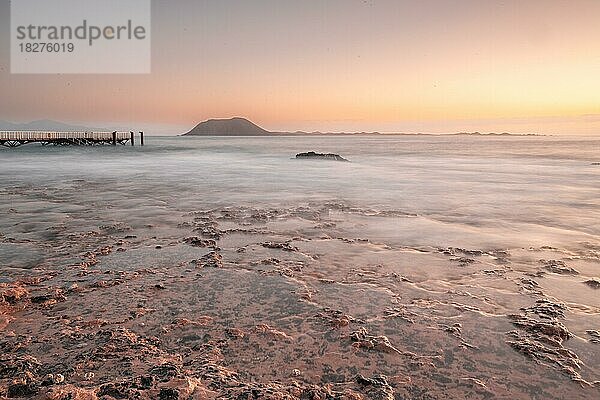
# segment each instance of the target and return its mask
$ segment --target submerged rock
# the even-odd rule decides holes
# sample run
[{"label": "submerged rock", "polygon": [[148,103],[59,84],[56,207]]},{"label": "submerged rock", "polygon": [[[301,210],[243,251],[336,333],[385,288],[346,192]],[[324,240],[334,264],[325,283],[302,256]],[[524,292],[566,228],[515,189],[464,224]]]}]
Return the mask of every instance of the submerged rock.
[{"label": "submerged rock", "polygon": [[203,256],[198,260],[191,261],[191,263],[199,267],[222,268],[223,266],[222,260],[223,258],[221,254],[215,251],[212,251],[207,254]]},{"label": "submerged rock", "polygon": [[555,302],[551,300],[547,299],[541,299],[536,301],[535,305],[525,308],[520,308],[527,313],[532,313],[538,316],[543,319],[564,318],[566,308],[565,304]]},{"label": "submerged rock", "polygon": [[178,389],[173,388],[162,388],[160,389],[159,398],[161,400],[177,400],[180,398],[180,394]]},{"label": "submerged rock", "polygon": [[14,305],[20,300],[28,295],[28,291],[24,287],[20,285],[14,285],[10,286],[7,284],[3,284],[3,286],[0,286],[0,301],[5,302],[10,305]]},{"label": "submerged rock", "polygon": [[7,395],[9,398],[30,397],[36,394],[39,390],[38,385],[32,382],[28,382],[27,380],[17,380],[8,386],[7,391]]},{"label": "submerged rock", "polygon": [[361,323],[364,321],[359,321],[353,317],[345,314],[339,310],[326,309],[322,312],[317,314],[316,317],[326,321],[330,324],[332,329],[340,329],[349,325],[352,323]]},{"label": "submerged rock", "polygon": [[299,251],[297,247],[293,246],[288,242],[277,242],[268,241],[266,242],[261,243],[261,247],[272,249],[278,249],[289,252],[294,252]]},{"label": "submerged rock", "polygon": [[572,267],[567,266],[565,262],[560,260],[540,260],[544,265],[545,269],[552,273],[563,275],[577,275],[580,273]]},{"label": "submerged rock", "polygon": [[[535,335],[542,335],[546,336],[545,341],[557,345],[572,337],[572,335],[562,323],[555,320],[548,322],[541,321],[521,315],[510,315],[508,316],[512,321],[513,325]],[[540,338],[542,337],[538,336],[536,337]]]},{"label": "submerged rock", "polygon": [[33,376],[37,375],[41,365],[36,358],[26,355],[18,356],[8,355],[8,354],[0,358],[0,379],[13,378],[20,376]]},{"label": "submerged rock", "polygon": [[522,314],[507,315],[514,326],[519,329],[506,333],[510,338],[507,342],[513,349],[539,362],[551,364],[575,381],[584,382],[579,372],[583,364],[575,352],[562,345],[573,336],[566,327],[559,320],[565,317],[566,305],[546,299],[536,301],[536,305],[526,308],[522,308]]},{"label": "submerged rock", "polygon": [[395,353],[402,354],[402,352],[395,347],[386,336],[375,336],[368,333],[367,329],[363,327],[358,330],[351,333],[350,338],[353,343],[354,347],[363,349],[368,350],[373,350],[386,353]]},{"label": "submerged rock", "polygon": [[392,400],[395,398],[393,389],[388,382],[388,378],[384,375],[376,375],[370,378],[365,377],[359,374],[356,378],[356,382],[364,387],[365,387],[366,391],[370,398],[388,400],[386,399]]},{"label": "submerged rock", "polygon": [[587,330],[586,333],[592,338],[588,340],[592,343],[599,344],[600,344],[600,331],[594,330]]},{"label": "submerged rock", "polygon": [[67,300],[63,293],[63,290],[59,289],[55,289],[45,294],[37,295],[30,298],[31,303],[34,304],[39,305],[43,307],[50,307],[58,303]]},{"label": "submerged rock", "polygon": [[183,241],[188,244],[195,247],[215,247],[217,242],[213,239],[206,239],[200,238],[196,236],[191,236],[190,237],[186,237]]},{"label": "submerged rock", "polygon": [[340,161],[346,162],[350,161],[346,159],[337,154],[329,153],[317,153],[313,151],[308,152],[300,153],[296,154],[296,159],[321,159],[325,160]]},{"label": "submerged rock", "polygon": [[596,279],[591,279],[584,282],[585,284],[594,289],[600,289],[600,280]]},{"label": "submerged rock", "polygon": [[162,382],[166,382],[175,377],[181,375],[181,369],[176,365],[171,362],[166,362],[162,364],[155,366],[150,369],[150,374],[154,376]]},{"label": "submerged rock", "polygon": [[552,364],[558,369],[565,373],[573,380],[582,381],[579,371],[581,369],[582,363],[578,356],[573,351],[562,346],[562,342],[554,342],[548,341],[546,336],[531,335],[518,331],[512,331],[507,334],[513,339],[506,342],[515,350],[535,360]]},{"label": "submerged rock", "polygon": [[276,329],[266,324],[260,324],[255,327],[255,332],[261,334],[269,336],[274,339],[292,340],[291,339],[293,338],[284,332]]}]

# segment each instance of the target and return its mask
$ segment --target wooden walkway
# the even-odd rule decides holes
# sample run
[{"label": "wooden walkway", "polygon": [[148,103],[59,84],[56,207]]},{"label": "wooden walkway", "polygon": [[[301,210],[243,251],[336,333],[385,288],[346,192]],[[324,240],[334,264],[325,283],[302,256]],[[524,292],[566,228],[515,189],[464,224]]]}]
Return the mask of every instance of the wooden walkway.
[{"label": "wooden walkway", "polygon": [[[16,147],[30,143],[39,143],[44,146],[51,145],[57,146],[88,145],[125,145],[130,144],[133,146],[135,142],[135,136],[133,132],[53,132],[31,131],[0,131],[0,146],[9,147]],[[140,143],[143,147],[144,143],[143,132],[139,132],[140,138]]]}]

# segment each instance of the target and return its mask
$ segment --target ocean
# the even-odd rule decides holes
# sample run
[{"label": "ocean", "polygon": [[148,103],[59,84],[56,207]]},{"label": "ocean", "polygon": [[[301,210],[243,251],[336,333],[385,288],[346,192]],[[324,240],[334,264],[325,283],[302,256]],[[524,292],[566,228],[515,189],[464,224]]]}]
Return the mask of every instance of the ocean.
[{"label": "ocean", "polygon": [[[600,165],[600,139],[544,136],[356,136],[258,137],[146,137],[146,146],[59,147],[32,145],[0,150],[0,290],[6,293],[0,319],[2,363],[17,365],[24,355],[35,358],[37,367],[31,374],[60,373],[79,393],[99,395],[108,385],[125,397],[154,398],[167,382],[181,394],[228,398],[251,394],[293,396],[312,390],[322,398],[361,395],[370,398],[599,398],[600,389]],[[352,162],[294,159],[296,153],[311,151],[338,153]],[[136,380],[152,375],[155,383],[145,389]],[[0,386],[10,387],[10,377],[0,375]]]}]

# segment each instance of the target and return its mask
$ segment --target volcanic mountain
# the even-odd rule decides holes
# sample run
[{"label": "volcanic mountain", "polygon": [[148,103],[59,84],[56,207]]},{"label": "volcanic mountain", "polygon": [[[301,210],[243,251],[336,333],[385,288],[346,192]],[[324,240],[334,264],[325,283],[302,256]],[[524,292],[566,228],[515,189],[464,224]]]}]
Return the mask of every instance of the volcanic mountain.
[{"label": "volcanic mountain", "polygon": [[191,130],[182,136],[267,136],[273,134],[244,118],[237,117],[229,119],[210,119],[200,123]]}]

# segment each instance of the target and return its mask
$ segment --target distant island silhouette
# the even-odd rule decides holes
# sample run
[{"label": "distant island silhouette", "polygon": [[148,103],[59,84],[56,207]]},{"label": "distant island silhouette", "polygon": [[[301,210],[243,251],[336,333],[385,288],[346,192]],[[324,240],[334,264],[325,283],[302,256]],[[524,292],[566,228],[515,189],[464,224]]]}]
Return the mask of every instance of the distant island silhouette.
[{"label": "distant island silhouette", "polygon": [[247,119],[238,117],[227,119],[210,119],[200,123],[188,132],[181,136],[264,136],[274,135],[274,133],[266,130],[253,123]]},{"label": "distant island silhouette", "polygon": [[318,132],[320,131],[308,132],[299,131],[291,132],[283,132],[269,131],[261,127],[247,119],[242,117],[235,117],[227,119],[211,119],[201,122],[188,132],[180,136],[285,136],[320,135],[406,135],[410,136],[421,135],[433,135],[446,136],[450,135],[459,136],[542,136],[544,135],[532,134],[491,133],[485,133],[475,132],[469,133],[465,132],[448,134],[408,133],[391,133],[369,132]]},{"label": "distant island silhouette", "polygon": [[109,131],[110,129],[69,124],[57,121],[44,119],[46,120],[39,120],[23,123],[14,123],[2,120],[0,120],[0,131],[49,131],[72,132],[95,131]]}]

